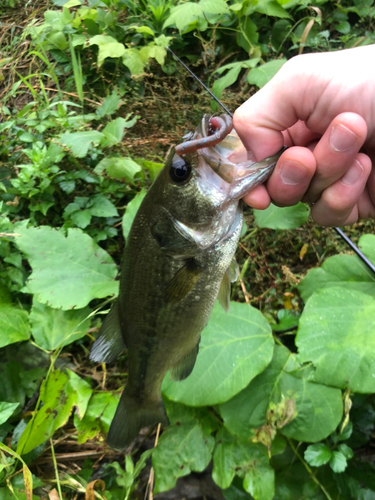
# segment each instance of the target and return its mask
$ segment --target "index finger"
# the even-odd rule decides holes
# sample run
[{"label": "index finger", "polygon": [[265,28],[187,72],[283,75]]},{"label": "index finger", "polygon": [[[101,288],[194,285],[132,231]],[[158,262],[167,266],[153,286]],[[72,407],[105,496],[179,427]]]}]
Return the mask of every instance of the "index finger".
[{"label": "index finger", "polygon": [[286,63],[272,80],[235,111],[233,119],[234,127],[246,148],[252,151],[258,161],[278,151],[284,144],[282,132],[293,125],[299,120],[306,120],[313,106],[312,95],[306,91],[307,82],[302,81],[307,78],[306,73],[298,74],[295,68],[295,64],[292,59]]}]

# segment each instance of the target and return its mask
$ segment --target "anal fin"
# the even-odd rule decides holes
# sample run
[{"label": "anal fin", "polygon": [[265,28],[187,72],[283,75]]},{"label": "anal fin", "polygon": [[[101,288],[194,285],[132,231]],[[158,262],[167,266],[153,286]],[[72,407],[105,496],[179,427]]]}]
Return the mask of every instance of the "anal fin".
[{"label": "anal fin", "polygon": [[200,339],[195,347],[175,366],[171,369],[170,373],[172,380],[181,381],[185,379],[190,375],[193,370],[199,350],[199,345]]},{"label": "anal fin", "polygon": [[169,302],[177,302],[181,300],[188,295],[188,294],[194,287],[202,273],[203,269],[197,265],[194,259],[189,259],[186,263],[175,275],[171,280],[167,286],[166,291],[166,300]]},{"label": "anal fin", "polygon": [[110,311],[105,318],[99,331],[99,335],[93,345],[90,356],[90,359],[95,362],[103,362],[108,363],[114,361],[119,356],[126,346],[121,333],[121,329],[119,313],[119,307],[118,300],[116,300],[113,305]]}]

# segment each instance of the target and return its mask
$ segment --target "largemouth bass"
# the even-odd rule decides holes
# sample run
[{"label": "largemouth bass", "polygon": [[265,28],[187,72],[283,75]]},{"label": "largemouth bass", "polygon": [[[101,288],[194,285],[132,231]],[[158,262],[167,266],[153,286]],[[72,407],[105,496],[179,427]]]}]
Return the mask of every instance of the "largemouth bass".
[{"label": "largemouth bass", "polygon": [[210,117],[205,115],[199,127],[171,152],[164,167],[146,195],[135,217],[126,245],[122,262],[119,295],[102,325],[99,335],[92,348],[91,359],[96,362],[112,362],[126,347],[128,351],[128,380],[110,428],[107,441],[113,448],[124,448],[129,445],[143,427],[161,423],[165,425],[169,423],[161,397],[161,384],[169,369],[174,380],[184,380],[192,372],[198,352],[201,332],[207,323],[216,299],[228,310],[231,283],[237,279],[237,266],[233,258],[241,232],[243,217],[239,201],[248,191],[266,180],[272,172],[280,153],[257,163],[253,162],[233,129],[232,120],[228,115]]}]

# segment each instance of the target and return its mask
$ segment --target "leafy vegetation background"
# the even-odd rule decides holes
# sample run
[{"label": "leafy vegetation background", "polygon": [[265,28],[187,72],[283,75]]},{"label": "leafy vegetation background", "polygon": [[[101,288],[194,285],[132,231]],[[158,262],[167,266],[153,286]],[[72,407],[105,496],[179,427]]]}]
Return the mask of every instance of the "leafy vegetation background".
[{"label": "leafy vegetation background", "polygon": [[[126,378],[126,352],[115,364],[96,366],[87,359],[93,339],[118,290],[117,272],[127,235],[140,202],[159,171],[168,150],[188,131],[194,129],[203,113],[217,108],[165,50],[170,45],[232,110],[274,75],[287,59],[301,52],[343,49],[374,42],[374,0],[318,1],[311,5],[303,0],[202,0],[193,3],[174,0],[67,0],[37,1],[0,0],[0,113],[0,499],[107,499],[166,498],[162,493],[173,490],[169,498],[253,499],[258,500],[337,499],[374,500],[375,492],[373,449],[375,374],[375,281],[369,270],[338,241],[334,233],[313,225],[303,204],[282,210],[272,206],[264,212],[248,211],[237,257],[242,272],[234,287],[230,314],[216,307],[203,334],[197,365],[188,380],[174,384],[167,375],[162,389],[171,425],[163,431],[154,449],[155,429],[143,432],[127,455],[109,449],[104,440]],[[374,224],[368,221],[353,225],[349,234],[375,264]]]}]

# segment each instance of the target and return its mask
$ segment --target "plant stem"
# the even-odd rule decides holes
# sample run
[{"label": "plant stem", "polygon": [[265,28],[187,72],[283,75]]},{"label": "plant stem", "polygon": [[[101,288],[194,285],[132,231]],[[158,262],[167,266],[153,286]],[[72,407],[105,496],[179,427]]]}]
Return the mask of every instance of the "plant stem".
[{"label": "plant stem", "polygon": [[307,471],[311,478],[320,488],[325,496],[326,496],[327,500],[332,500],[332,499],[328,492],[325,488],[316,477],[312,470],[305,461],[299,453],[297,449],[293,444],[291,439],[287,438],[288,443],[294,453],[301,462]]},{"label": "plant stem", "polygon": [[62,500],[62,495],[60,481],[58,473],[58,469],[56,460],[54,448],[52,438],[50,438],[50,442],[51,448],[52,458],[54,466],[55,474],[56,478],[56,482],[60,500]]}]

